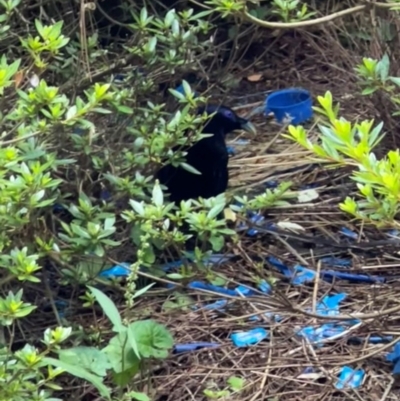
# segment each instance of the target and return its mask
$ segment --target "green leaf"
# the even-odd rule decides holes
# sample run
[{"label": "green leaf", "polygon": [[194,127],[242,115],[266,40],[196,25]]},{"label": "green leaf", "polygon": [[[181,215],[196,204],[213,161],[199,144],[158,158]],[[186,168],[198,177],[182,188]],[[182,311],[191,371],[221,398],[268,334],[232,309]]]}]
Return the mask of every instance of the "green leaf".
[{"label": "green leaf", "polygon": [[209,241],[212,246],[213,251],[215,251],[217,252],[221,250],[224,245],[224,237],[222,236],[213,236],[209,238]]},{"label": "green leaf", "polygon": [[106,376],[107,370],[111,368],[111,365],[107,358],[107,356],[97,348],[93,347],[78,346],[68,349],[64,349],[59,351],[59,357],[61,361],[68,363],[72,365],[76,364],[92,373],[102,377]]},{"label": "green leaf", "polygon": [[41,364],[43,367],[49,365],[60,368],[74,376],[85,380],[91,383],[99,392],[101,396],[106,398],[107,400],[111,400],[110,389],[104,385],[101,379],[97,376],[92,374],[76,364],[70,364],[53,358],[47,357],[43,357]]},{"label": "green leaf", "polygon": [[390,62],[389,58],[387,54],[385,54],[379,62],[377,66],[376,71],[380,78],[382,82],[386,81],[389,75]]},{"label": "green leaf", "polygon": [[135,354],[132,348],[129,343],[127,331],[121,332],[112,338],[109,343],[102,351],[107,355],[110,362],[115,373],[121,373],[132,368],[135,372],[139,371],[140,360]]},{"label": "green leaf", "polygon": [[395,84],[395,85],[400,87],[400,77],[391,77],[393,76],[389,77],[389,80]]},{"label": "green leaf", "polygon": [[130,330],[127,331],[128,337],[128,341],[137,358],[140,359],[140,355],[137,342],[136,343],[136,339],[132,331]]},{"label": "green leaf", "polygon": [[113,331],[118,332],[125,330],[125,326],[123,325],[121,317],[118,310],[112,300],[105,294],[101,291],[94,287],[88,286],[93,295],[102,308],[104,313],[105,313],[113,325]]},{"label": "green leaf", "polygon": [[128,326],[128,330],[131,330],[139,346],[139,351],[142,357],[147,358],[154,358],[163,359],[168,356],[168,352],[173,346],[173,339],[170,333],[166,327],[152,320],[136,321]]},{"label": "green leaf", "polygon": [[153,188],[152,195],[152,200],[155,205],[159,207],[161,207],[163,204],[164,199],[163,197],[163,193],[162,191],[159,183],[158,180],[157,180]]},{"label": "green leaf", "polygon": [[227,380],[228,385],[230,386],[232,390],[236,391],[240,391],[243,389],[245,382],[244,378],[233,376]]},{"label": "green leaf", "polygon": [[131,391],[128,395],[133,399],[139,401],[151,401],[151,399],[149,396],[142,392]]}]

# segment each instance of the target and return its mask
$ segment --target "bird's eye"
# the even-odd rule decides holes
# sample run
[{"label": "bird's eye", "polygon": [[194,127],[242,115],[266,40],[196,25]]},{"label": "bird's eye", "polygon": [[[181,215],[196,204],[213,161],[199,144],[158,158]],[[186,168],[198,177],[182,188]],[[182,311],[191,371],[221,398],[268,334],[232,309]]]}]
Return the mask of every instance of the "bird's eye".
[{"label": "bird's eye", "polygon": [[225,112],[225,116],[229,118],[232,118],[233,116],[233,115],[232,111],[229,110]]}]

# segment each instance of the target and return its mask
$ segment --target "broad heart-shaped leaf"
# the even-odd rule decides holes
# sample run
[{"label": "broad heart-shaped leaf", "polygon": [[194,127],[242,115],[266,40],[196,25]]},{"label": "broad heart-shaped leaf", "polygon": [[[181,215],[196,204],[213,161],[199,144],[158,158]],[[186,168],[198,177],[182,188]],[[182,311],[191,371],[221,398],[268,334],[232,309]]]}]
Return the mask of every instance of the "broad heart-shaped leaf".
[{"label": "broad heart-shaped leaf", "polygon": [[146,358],[150,358],[150,357],[162,359],[168,357],[168,350],[172,348],[173,344],[173,340],[172,336],[166,327],[152,320],[144,320],[142,321],[138,321],[133,323],[128,326],[128,330],[133,333],[139,348],[139,351],[142,357]]},{"label": "broad heart-shaped leaf", "polygon": [[110,392],[109,388],[104,385],[101,378],[89,372],[82,367],[77,365],[76,363],[72,364],[67,363],[54,358],[44,357],[41,363],[44,366],[51,365],[51,366],[60,368],[74,376],[85,380],[89,382],[98,390],[102,397],[106,398],[107,400],[111,400]]},{"label": "broad heart-shaped leaf", "polygon": [[94,347],[77,346],[73,348],[61,350],[59,352],[59,359],[64,362],[74,365],[75,364],[87,370],[96,375],[103,377],[107,374],[107,370],[111,368],[111,365],[107,358],[107,356],[105,353]]},{"label": "broad heart-shaped leaf", "polygon": [[88,286],[92,293],[109,319],[114,326],[113,330],[117,332],[124,330],[124,327],[118,310],[112,300],[106,295],[101,291],[94,287]]},{"label": "broad heart-shaped leaf", "polygon": [[102,350],[108,357],[108,359],[115,373],[121,373],[132,368],[136,373],[139,369],[139,358],[135,354],[134,350],[133,350],[129,341],[127,331],[121,332],[112,338],[107,346]]}]

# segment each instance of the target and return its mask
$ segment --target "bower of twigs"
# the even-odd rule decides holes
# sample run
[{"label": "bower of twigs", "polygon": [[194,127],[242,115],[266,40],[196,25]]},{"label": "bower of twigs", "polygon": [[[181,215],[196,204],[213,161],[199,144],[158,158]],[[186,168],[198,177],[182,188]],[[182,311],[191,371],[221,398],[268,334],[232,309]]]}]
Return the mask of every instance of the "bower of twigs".
[{"label": "bower of twigs", "polygon": [[[160,311],[155,316],[172,330],[176,343],[207,341],[222,344],[218,349],[204,349],[181,355],[174,355],[153,373],[154,398],[162,400],[204,400],[204,388],[225,389],[228,377],[241,375],[245,380],[245,388],[238,394],[232,394],[225,399],[250,401],[267,400],[397,400],[400,396],[386,356],[400,337],[398,322],[400,303],[397,292],[399,257],[395,246],[351,249],[306,244],[300,240],[280,239],[261,234],[255,238],[242,237],[241,243],[234,251],[238,258],[215,268],[232,280],[232,284],[244,283],[254,286],[254,275],[278,278],[272,295],[230,299],[224,311],[193,310],[164,311],[162,306],[166,300],[163,295],[158,298]],[[253,65],[246,58],[235,70],[244,77],[239,87],[227,96],[242,115],[247,115],[264,101],[266,91],[293,86],[300,86],[311,90],[314,96],[330,91],[341,104],[341,115],[352,121],[374,118],[385,121],[388,132],[387,139],[380,151],[396,147],[395,124],[379,105],[379,99],[361,98],[352,69],[362,56],[380,57],[386,49],[379,48],[376,42],[351,50],[340,45],[339,37],[334,34],[337,30],[321,28],[318,32],[283,33],[274,43],[269,53]],[[288,221],[302,225],[308,235],[338,243],[344,240],[337,231],[344,226],[358,232],[360,241],[380,240],[382,235],[374,229],[355,226],[338,208],[338,203],[354,190],[346,171],[327,170],[321,167],[310,168],[309,153],[279,135],[286,129],[273,120],[260,116],[254,117],[259,133],[247,146],[237,146],[238,152],[231,160],[231,186],[241,190],[256,188],[272,179],[292,180],[297,187],[312,184],[319,193],[319,198],[309,203],[269,211],[268,216],[272,221]],[[290,266],[301,264],[317,271],[323,267],[318,259],[326,255],[351,258],[351,272],[387,277],[386,284],[356,284],[345,281],[328,282],[320,279],[309,285],[293,286],[266,262],[260,271],[259,261],[262,257],[275,256]],[[318,326],[335,320],[315,316],[315,305],[326,295],[344,292],[348,295],[340,310],[339,322],[354,316],[360,323],[319,347],[296,335],[296,330],[308,326]],[[251,347],[236,348],[229,337],[233,332],[250,330],[255,327],[263,327],[269,331],[269,339]],[[364,383],[356,389],[336,390],[339,370],[345,365],[365,371]],[[261,322],[249,322],[250,315],[262,316],[266,312],[278,313],[284,319],[278,323],[261,317]],[[187,293],[199,301],[221,299],[220,295]],[[392,336],[390,342],[375,344],[368,342],[371,336]],[[260,79],[253,83],[245,77],[261,74]],[[316,127],[310,127],[310,137],[316,134]],[[149,300],[143,300],[141,306],[147,309]],[[157,311],[154,298],[150,302]],[[357,342],[351,341],[355,337],[362,338]]]},{"label": "bower of twigs", "polygon": [[[152,365],[148,378],[139,386],[155,400],[164,401],[205,400],[204,389],[225,389],[228,377],[239,376],[245,378],[245,386],[240,393],[231,395],[225,399],[242,401],[347,400],[382,401],[400,399],[386,355],[400,338],[399,312],[400,302],[397,292],[399,258],[397,249],[392,246],[369,248],[350,248],[311,244],[302,241],[260,234],[255,237],[243,236],[238,246],[230,250],[237,256],[231,261],[215,267],[215,271],[229,278],[233,285],[240,283],[255,287],[254,275],[276,279],[272,295],[260,294],[251,298],[228,298],[228,305],[221,311],[202,309],[194,311],[187,305],[178,309],[165,308],[165,303],[173,296],[168,292],[150,293],[138,301],[134,315],[149,316],[165,324],[172,332],[176,343],[215,342],[221,344],[219,348],[207,348],[183,354],[173,354],[165,361]],[[384,120],[389,133],[381,151],[396,147],[396,125],[378,99],[370,99],[360,96],[353,68],[362,56],[379,57],[388,49],[395,60],[396,45],[390,42],[387,49],[376,35],[369,41],[361,42],[350,31],[364,30],[368,14],[336,20],[334,28],[328,24],[317,28],[275,33],[258,28],[252,29],[252,46],[241,44],[242,52],[220,71],[223,75],[229,70],[240,82],[234,89],[221,91],[214,88],[217,97],[237,109],[240,115],[248,115],[264,102],[266,92],[286,87],[299,86],[309,89],[314,97],[330,90],[341,105],[342,115],[352,121],[375,118]],[[348,171],[323,169],[322,165],[310,168],[310,153],[281,136],[285,129],[270,118],[259,115],[252,118],[258,129],[258,135],[245,146],[236,146],[237,153],[231,160],[231,187],[240,190],[258,189],[270,180],[292,180],[297,188],[311,184],[319,193],[319,198],[311,202],[268,210],[268,218],[272,221],[288,221],[304,226],[306,235],[338,243],[347,241],[338,232],[344,226],[358,233],[360,242],[380,240],[382,235],[374,229],[355,225],[338,209],[338,204],[355,189],[348,177]],[[266,262],[260,267],[260,260],[273,255],[291,267],[298,263],[318,272],[322,267],[319,259],[325,255],[351,258],[351,272],[387,277],[386,284],[352,283],[345,281],[328,282],[320,279],[308,285],[294,286]],[[296,335],[296,331],[306,326],[315,326],[332,321],[332,317],[324,319],[315,315],[316,304],[326,295],[344,292],[348,295],[341,307],[341,314],[335,317],[339,322],[354,317],[361,322],[319,348]],[[245,331],[255,327],[263,327],[269,331],[268,339],[254,346],[238,348],[233,345],[229,335],[237,331]],[[364,382],[356,389],[337,390],[335,386],[340,369],[345,365],[365,371]],[[221,299],[221,295],[183,290],[198,302]],[[390,343],[370,344],[369,336],[393,336]],[[279,323],[263,317],[265,312],[272,312],[284,317]],[[78,390],[72,382],[70,388],[71,400],[82,396],[82,389]],[[91,316],[80,315],[77,319],[88,324]],[[261,317],[259,322],[250,322],[249,317],[256,314]],[[83,391],[88,396],[80,399],[91,399],[92,388]],[[316,136],[317,128],[310,125],[310,136]],[[362,338],[359,342],[349,341],[354,337]],[[349,42],[342,46],[344,35]],[[47,328],[50,323],[46,320],[42,325]],[[260,74],[258,80],[249,78]]]}]

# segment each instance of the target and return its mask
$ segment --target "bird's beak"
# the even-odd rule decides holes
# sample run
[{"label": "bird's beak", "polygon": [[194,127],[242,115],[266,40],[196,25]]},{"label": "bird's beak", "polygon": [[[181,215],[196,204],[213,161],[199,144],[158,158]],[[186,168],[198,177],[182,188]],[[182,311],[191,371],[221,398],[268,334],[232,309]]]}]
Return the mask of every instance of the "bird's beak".
[{"label": "bird's beak", "polygon": [[251,134],[256,135],[257,132],[255,127],[250,121],[243,119],[241,122],[241,129],[242,129],[247,132]]}]

